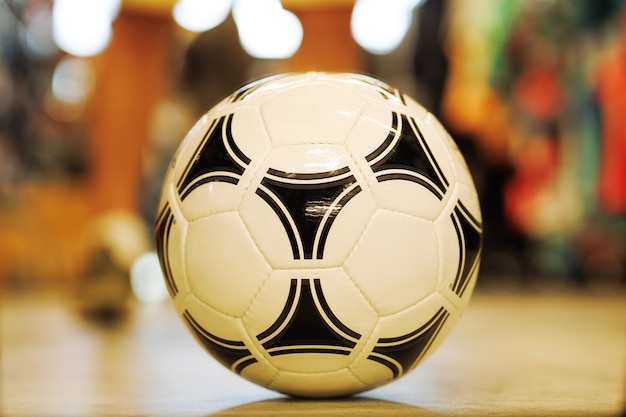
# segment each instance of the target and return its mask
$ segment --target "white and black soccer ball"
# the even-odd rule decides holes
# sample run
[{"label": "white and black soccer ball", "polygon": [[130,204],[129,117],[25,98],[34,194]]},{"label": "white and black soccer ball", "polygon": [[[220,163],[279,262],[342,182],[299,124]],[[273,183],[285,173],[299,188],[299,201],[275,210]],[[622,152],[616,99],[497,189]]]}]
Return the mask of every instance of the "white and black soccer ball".
[{"label": "white and black soccer ball", "polygon": [[466,307],[476,281],[482,245],[481,211],[472,178],[453,140],[431,113],[396,89],[368,76],[338,73],[296,73],[272,77],[247,85],[216,105],[196,123],[177,150],[164,182],[156,227],[158,253],[169,292],[177,310],[199,343],[219,362],[241,376],[260,385],[295,396],[324,397],[347,395],[383,385],[408,373],[441,343]]}]

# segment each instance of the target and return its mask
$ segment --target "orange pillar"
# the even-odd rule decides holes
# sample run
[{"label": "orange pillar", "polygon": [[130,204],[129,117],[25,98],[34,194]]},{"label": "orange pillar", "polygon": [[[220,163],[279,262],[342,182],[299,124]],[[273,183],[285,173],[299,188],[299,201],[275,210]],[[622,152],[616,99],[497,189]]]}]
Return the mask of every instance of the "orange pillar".
[{"label": "orange pillar", "polygon": [[163,90],[168,75],[166,67],[172,23],[170,18],[162,15],[142,13],[123,10],[113,24],[113,35],[111,45],[95,59],[96,71],[96,84],[92,105],[90,140],[90,165],[95,214],[117,209],[137,211],[139,206],[142,156],[146,142],[152,112]]},{"label": "orange pillar", "polygon": [[296,14],[302,23],[304,32],[302,43],[299,49],[286,63],[286,70],[293,71],[321,70],[328,71],[364,72],[363,52],[353,39],[350,29],[350,21],[353,5],[352,1],[288,1],[283,0],[284,7]]}]

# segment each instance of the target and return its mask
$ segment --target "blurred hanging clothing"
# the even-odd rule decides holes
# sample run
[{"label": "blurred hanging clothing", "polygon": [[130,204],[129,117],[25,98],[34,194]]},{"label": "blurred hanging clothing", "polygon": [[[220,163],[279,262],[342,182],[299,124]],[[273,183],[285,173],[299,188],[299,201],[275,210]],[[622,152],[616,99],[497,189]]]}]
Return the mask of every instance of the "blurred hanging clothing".
[{"label": "blurred hanging clothing", "polygon": [[418,21],[417,30],[417,39],[413,62],[414,76],[419,85],[421,94],[419,101],[434,114],[437,118],[441,118],[441,104],[448,75],[449,62],[444,49],[444,27],[448,0],[428,0],[421,5],[417,14]]},{"label": "blurred hanging clothing", "polygon": [[596,75],[597,97],[600,110],[601,126],[601,148],[598,185],[598,196],[600,205],[607,213],[615,215],[626,215],[626,71],[626,6],[621,13],[621,34],[614,47],[610,49],[598,66]]}]

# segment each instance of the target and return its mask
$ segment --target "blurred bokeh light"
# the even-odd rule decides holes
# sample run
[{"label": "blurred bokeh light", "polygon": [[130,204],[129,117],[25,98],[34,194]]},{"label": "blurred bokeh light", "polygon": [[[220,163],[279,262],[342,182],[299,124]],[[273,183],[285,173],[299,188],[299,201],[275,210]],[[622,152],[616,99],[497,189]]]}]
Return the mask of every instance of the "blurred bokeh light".
[{"label": "blurred bokeh light", "polygon": [[407,34],[412,22],[414,8],[424,0],[357,0],[352,11],[351,24],[351,29],[356,42],[367,51],[376,54],[386,54],[391,52],[399,46]]},{"label": "blurred bokeh light", "polygon": [[206,0],[178,0],[174,6],[173,11],[173,16],[177,24],[187,30],[194,32],[203,32],[212,29],[224,21],[227,17],[232,6],[233,0],[213,0],[210,7],[206,7]]},{"label": "blurred bokeh light", "polygon": [[233,9],[233,16],[237,25],[240,42],[247,53],[256,58],[267,59],[281,59],[288,58],[296,52],[300,45],[303,35],[302,25],[296,16],[283,8],[279,0],[236,0]]},{"label": "blurred bokeh light", "polygon": [[88,2],[77,0],[55,0],[52,15],[53,38],[60,48],[70,54],[78,56],[90,56],[97,55],[105,49],[110,41],[112,34],[112,23],[120,9],[121,0],[93,0]]}]

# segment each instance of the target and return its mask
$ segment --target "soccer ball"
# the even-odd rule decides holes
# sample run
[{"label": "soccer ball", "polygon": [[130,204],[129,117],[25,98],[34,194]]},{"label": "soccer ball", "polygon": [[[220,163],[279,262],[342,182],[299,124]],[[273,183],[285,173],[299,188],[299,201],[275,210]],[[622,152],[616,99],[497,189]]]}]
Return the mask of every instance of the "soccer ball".
[{"label": "soccer ball", "polygon": [[383,385],[408,373],[441,343],[467,305],[476,280],[482,244],[481,212],[473,181],[455,143],[432,114],[398,90],[372,78],[356,74],[310,72],[279,75],[249,84],[217,104],[194,125],[176,152],[164,181],[156,226],[157,249],[168,289],[179,314],[197,340],[216,360],[240,376],[258,384],[296,397],[328,397],[348,395]]}]

